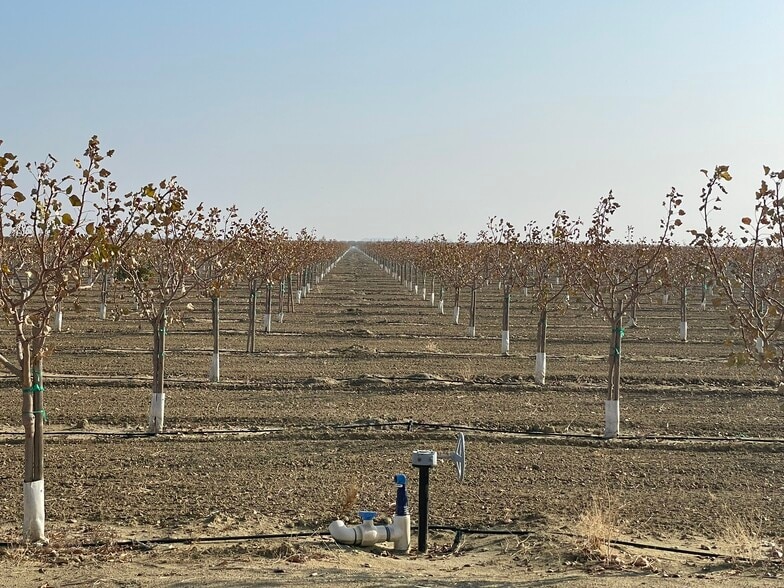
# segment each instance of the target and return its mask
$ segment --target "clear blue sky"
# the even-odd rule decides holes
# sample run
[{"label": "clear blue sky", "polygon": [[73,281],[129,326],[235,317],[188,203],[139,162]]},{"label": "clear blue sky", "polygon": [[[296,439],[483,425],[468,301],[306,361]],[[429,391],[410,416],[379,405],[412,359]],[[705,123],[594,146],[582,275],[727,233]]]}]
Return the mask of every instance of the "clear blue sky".
[{"label": "clear blue sky", "polygon": [[587,219],[597,199],[612,188],[622,204],[617,223],[619,235],[632,223],[639,236],[656,234],[662,197],[673,185],[696,199],[703,180],[697,170],[726,162],[734,175],[727,223],[749,213],[763,164],[784,169],[784,79],[782,71],[784,1],[422,1],[80,1],[0,2],[2,55],[0,138],[24,160],[39,160],[51,152],[67,166],[93,133],[116,152],[111,168],[123,191],[176,174],[194,200],[216,205],[238,204],[244,217],[265,206],[276,226],[315,228],[320,236],[347,239],[474,234],[495,214],[521,226],[531,219],[547,222],[557,208]]}]

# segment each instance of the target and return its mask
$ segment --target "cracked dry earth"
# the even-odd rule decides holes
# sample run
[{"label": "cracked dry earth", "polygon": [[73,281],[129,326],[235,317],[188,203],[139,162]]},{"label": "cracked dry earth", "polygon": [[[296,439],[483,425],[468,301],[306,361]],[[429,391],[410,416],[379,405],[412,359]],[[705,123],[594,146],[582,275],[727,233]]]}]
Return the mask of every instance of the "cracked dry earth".
[{"label": "cracked dry earth", "polygon": [[[727,366],[727,320],[721,308],[700,309],[699,300],[689,300],[690,343],[677,342],[678,303],[643,305],[636,329],[628,329],[623,348],[621,439],[601,440],[608,326],[576,304],[553,318],[548,341],[548,384],[533,384],[535,320],[528,299],[518,294],[513,300],[511,356],[499,356],[500,294],[491,284],[480,291],[476,338],[403,286],[358,250],[351,250],[271,334],[258,334],[256,353],[245,353],[246,294],[240,287],[222,302],[222,383],[208,383],[210,332],[208,303],[194,298],[195,309],[167,337],[167,435],[143,436],[150,385],[150,327],[138,321],[97,321],[97,293],[86,293],[65,315],[65,332],[54,334],[46,368],[46,481],[48,546],[19,546],[22,467],[18,388],[9,377],[0,381],[0,535],[0,586],[374,586],[656,586],[660,585],[769,586],[781,581],[781,547],[784,537],[784,400],[765,371]],[[393,512],[395,472],[407,473],[414,525],[418,509],[413,449],[454,450],[457,429],[466,432],[468,468],[463,484],[446,461],[431,473],[430,522],[434,525],[519,533],[513,534],[430,532],[428,554],[393,555],[382,546],[367,549],[339,546],[321,532],[338,516],[355,523],[357,509]],[[586,540],[606,534],[635,545],[614,545],[609,553]],[[653,549],[649,546],[675,547],[707,554],[702,556]],[[235,539],[270,534],[295,534],[299,537]],[[193,539],[183,543],[153,543],[158,538]]]}]

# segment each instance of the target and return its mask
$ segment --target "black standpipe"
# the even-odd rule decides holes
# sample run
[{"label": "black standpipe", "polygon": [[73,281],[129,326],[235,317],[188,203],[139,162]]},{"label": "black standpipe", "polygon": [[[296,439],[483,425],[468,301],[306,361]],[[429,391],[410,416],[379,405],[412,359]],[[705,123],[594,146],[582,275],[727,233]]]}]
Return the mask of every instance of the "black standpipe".
[{"label": "black standpipe", "polygon": [[429,488],[430,468],[437,465],[437,452],[429,450],[418,450],[413,452],[412,457],[412,465],[419,470],[418,517],[419,521],[418,528],[418,551],[423,554],[427,552],[428,546],[428,519],[429,497]]},{"label": "black standpipe", "polygon": [[418,505],[419,509],[418,518],[418,552],[422,554],[427,553],[428,545],[428,519],[429,497],[429,475],[431,466],[427,465],[417,466],[419,472]]}]

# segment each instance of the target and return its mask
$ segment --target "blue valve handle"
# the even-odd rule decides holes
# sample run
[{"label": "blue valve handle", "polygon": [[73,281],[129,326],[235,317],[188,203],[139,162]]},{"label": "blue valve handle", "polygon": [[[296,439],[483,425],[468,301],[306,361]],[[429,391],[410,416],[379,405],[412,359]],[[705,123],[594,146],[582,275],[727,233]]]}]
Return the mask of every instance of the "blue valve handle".
[{"label": "blue valve handle", "polygon": [[358,512],[360,519],[363,521],[374,520],[377,514],[375,511],[360,511]]}]

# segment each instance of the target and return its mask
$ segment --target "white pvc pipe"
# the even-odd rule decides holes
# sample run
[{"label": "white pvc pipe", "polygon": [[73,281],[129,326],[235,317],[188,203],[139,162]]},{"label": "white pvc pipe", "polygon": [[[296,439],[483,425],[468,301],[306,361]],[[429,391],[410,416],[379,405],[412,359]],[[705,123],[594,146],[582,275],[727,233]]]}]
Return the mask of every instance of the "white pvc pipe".
[{"label": "white pvc pipe", "polygon": [[209,374],[209,378],[211,382],[220,382],[220,357],[219,353],[213,352],[212,357],[212,361],[210,370]]},{"label": "white pvc pipe", "polygon": [[686,342],[688,338],[688,326],[687,321],[681,321],[679,327],[679,337],[681,341]]},{"label": "white pvc pipe", "polygon": [[148,426],[148,432],[153,433],[161,433],[163,430],[165,406],[165,393],[153,393],[151,396],[149,417]]},{"label": "white pvc pipe", "polygon": [[339,543],[350,545],[371,546],[381,543],[392,541],[396,552],[408,552],[411,536],[410,515],[394,515],[392,525],[374,525],[372,520],[363,521],[360,525],[346,526],[343,520],[334,520],[328,527],[331,536]]},{"label": "white pvc pipe", "polygon": [[510,348],[510,335],[509,331],[501,331],[501,355],[508,355]]},{"label": "white pvc pipe", "polygon": [[605,400],[605,432],[604,436],[606,439],[617,437],[619,433],[620,413],[619,400]]},{"label": "white pvc pipe", "polygon": [[453,322],[455,325],[459,324],[460,307],[459,306],[455,306],[454,308],[453,306]]},{"label": "white pvc pipe", "polygon": [[540,385],[544,385],[546,377],[546,352],[536,352],[536,359],[534,375],[535,382]]},{"label": "white pvc pipe", "polygon": [[23,483],[24,508],[23,527],[23,535],[26,541],[33,542],[40,542],[49,543],[45,536],[45,498],[44,479],[35,481]]}]

